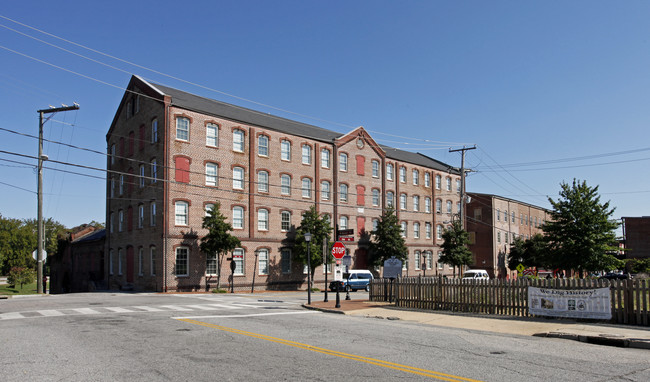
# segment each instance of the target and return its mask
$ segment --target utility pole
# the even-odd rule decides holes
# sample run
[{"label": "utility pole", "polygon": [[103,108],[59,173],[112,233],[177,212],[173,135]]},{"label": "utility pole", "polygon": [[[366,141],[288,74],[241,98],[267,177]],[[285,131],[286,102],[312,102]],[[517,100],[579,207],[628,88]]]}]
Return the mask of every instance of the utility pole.
[{"label": "utility pole", "polygon": [[58,108],[53,108],[38,110],[39,116],[38,171],[37,201],[38,206],[37,219],[38,244],[37,251],[37,293],[44,293],[43,276],[43,261],[44,233],[43,210],[43,161],[48,159],[47,155],[43,155],[43,118],[44,114],[48,114],[79,109],[79,105],[75,103],[73,106],[65,106]]},{"label": "utility pole", "polygon": [[466,173],[465,166],[465,155],[466,151],[476,149],[476,144],[472,147],[467,147],[463,146],[463,148],[459,149],[454,149],[456,150],[449,149],[449,152],[462,152],[461,161],[461,180],[460,201],[460,207],[459,216],[461,223],[461,227],[465,230],[464,208],[465,198],[465,177]]}]

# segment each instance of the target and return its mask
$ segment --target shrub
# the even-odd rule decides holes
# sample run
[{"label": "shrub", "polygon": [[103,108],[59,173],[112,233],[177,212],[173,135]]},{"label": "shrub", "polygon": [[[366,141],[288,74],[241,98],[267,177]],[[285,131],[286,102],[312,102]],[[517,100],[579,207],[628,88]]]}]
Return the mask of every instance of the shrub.
[{"label": "shrub", "polygon": [[22,289],[25,284],[29,284],[34,282],[36,278],[36,273],[33,269],[29,268],[21,267],[12,267],[10,270],[7,281],[8,281],[8,284],[15,286],[19,284],[21,289]]}]

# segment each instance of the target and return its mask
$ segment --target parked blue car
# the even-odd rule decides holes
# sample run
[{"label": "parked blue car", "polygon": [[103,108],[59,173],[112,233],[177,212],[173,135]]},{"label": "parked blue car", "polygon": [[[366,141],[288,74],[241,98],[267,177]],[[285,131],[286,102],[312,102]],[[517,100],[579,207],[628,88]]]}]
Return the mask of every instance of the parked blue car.
[{"label": "parked blue car", "polygon": [[372,273],[367,270],[351,270],[343,274],[343,281],[334,281],[330,283],[329,287],[331,291],[336,291],[338,286],[339,291],[351,291],[362,290],[369,291],[369,284],[373,277]]}]

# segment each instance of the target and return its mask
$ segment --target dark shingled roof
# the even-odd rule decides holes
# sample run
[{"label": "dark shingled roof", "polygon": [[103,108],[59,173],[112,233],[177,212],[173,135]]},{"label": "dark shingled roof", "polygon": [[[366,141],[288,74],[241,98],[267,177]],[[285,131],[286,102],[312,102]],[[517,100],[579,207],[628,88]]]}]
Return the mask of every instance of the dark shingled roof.
[{"label": "dark shingled roof", "polygon": [[[150,84],[166,95],[171,96],[171,102],[173,106],[209,115],[221,117],[240,122],[261,127],[288,134],[330,143],[345,134],[325,129],[312,125],[291,120],[254,110],[206,98],[158,84]],[[380,145],[386,153],[387,157],[396,160],[444,171],[449,171],[458,175],[460,171],[456,168],[422,154],[405,151],[386,146]]]},{"label": "dark shingled roof", "polygon": [[75,240],[72,242],[77,243],[86,242],[99,240],[105,238],[106,234],[106,229],[98,229],[98,230],[83,236],[82,237]]}]

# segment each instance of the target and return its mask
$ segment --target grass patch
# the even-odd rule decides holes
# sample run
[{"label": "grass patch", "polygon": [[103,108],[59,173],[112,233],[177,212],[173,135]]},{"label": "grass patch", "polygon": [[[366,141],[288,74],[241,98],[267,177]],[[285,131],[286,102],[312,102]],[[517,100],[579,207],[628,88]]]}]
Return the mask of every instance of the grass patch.
[{"label": "grass patch", "polygon": [[36,282],[29,284],[25,284],[21,290],[20,285],[16,285],[14,288],[9,285],[0,285],[0,295],[22,295],[37,294],[37,286]]}]

